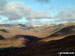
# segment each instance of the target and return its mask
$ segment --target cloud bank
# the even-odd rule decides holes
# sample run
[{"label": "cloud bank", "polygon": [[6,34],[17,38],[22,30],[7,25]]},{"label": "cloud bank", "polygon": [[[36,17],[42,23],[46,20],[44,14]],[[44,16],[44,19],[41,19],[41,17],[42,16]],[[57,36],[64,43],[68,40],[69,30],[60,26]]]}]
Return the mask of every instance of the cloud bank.
[{"label": "cloud bank", "polygon": [[44,3],[49,3],[51,1],[49,0],[36,0],[37,2]]},{"label": "cloud bank", "polygon": [[[22,18],[23,17],[27,18],[28,20],[31,19],[36,19],[49,18],[49,19],[53,18],[53,19],[57,18],[58,19],[57,22],[62,21],[75,21],[75,9],[73,8],[69,11],[61,11],[56,15],[58,16],[55,15],[54,17],[52,14],[48,13],[46,13],[38,11],[35,10],[35,11],[31,8],[33,7],[29,7],[27,6],[22,2],[15,1],[11,2],[8,2],[8,0],[0,0],[0,15],[7,17],[9,20],[17,20]],[[36,1],[42,2],[46,2],[46,3],[50,1],[51,0],[38,0]],[[51,9],[50,7],[49,9]],[[1,20],[1,19],[0,18],[0,20]]]},{"label": "cloud bank", "polygon": [[4,10],[0,10],[0,15],[2,15],[8,17],[9,20],[14,20],[19,19],[23,17],[30,18],[38,19],[43,18],[51,18],[53,16],[49,13],[47,13],[36,11],[33,10],[32,7],[26,7],[24,3],[22,2],[14,1],[16,2],[7,2],[7,0],[5,0],[1,1],[3,0],[0,1],[2,5],[0,5],[1,9],[2,9]]},{"label": "cloud bank", "polygon": [[8,3],[8,0],[0,0],[0,10],[3,10],[4,6]]},{"label": "cloud bank", "polygon": [[69,11],[60,11],[56,17],[56,18],[60,19],[57,21],[75,21],[75,12],[74,8]]}]

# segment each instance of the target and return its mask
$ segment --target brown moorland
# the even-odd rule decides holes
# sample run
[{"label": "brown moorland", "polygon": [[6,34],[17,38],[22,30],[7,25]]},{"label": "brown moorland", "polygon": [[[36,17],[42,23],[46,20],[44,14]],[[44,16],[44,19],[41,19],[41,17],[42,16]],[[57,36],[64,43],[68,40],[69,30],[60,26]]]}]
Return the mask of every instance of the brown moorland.
[{"label": "brown moorland", "polygon": [[59,55],[58,52],[62,51],[60,52],[65,51],[71,51],[75,50],[75,35],[69,35],[71,36],[67,36],[63,38],[64,39],[50,41],[42,43],[42,42],[36,45],[33,44],[30,46],[34,46],[32,48],[28,47],[22,49],[13,54],[9,55],[10,56],[58,56]]}]

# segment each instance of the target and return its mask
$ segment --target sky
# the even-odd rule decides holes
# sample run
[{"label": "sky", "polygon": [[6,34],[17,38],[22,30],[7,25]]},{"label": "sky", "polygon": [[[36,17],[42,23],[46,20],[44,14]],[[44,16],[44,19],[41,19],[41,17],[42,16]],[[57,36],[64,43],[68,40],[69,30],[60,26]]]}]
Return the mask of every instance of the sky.
[{"label": "sky", "polygon": [[56,23],[66,22],[73,21],[75,22],[75,0],[0,0],[0,24],[6,24],[7,23],[12,24],[17,23],[15,24],[19,23],[23,23],[27,24],[26,23],[34,24],[38,23],[36,24],[42,24],[53,23],[57,24]]}]

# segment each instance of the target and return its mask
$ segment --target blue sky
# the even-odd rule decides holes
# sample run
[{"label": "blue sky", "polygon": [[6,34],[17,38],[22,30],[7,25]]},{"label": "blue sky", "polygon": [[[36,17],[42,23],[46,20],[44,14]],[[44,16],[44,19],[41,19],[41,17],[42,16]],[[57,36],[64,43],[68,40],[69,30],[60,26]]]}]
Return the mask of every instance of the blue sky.
[{"label": "blue sky", "polygon": [[[36,21],[37,22],[37,20],[41,21],[41,22],[44,21],[45,22],[45,21],[50,21],[50,24],[52,22],[56,23],[56,22],[59,22],[59,21],[62,22],[62,20],[61,19],[63,19],[63,23],[64,21],[74,21],[75,20],[75,16],[71,14],[73,14],[73,12],[71,13],[70,11],[72,11],[74,9],[75,12],[75,7],[74,6],[75,6],[75,0],[50,0],[50,2],[43,2],[43,0],[42,0],[42,2],[36,0],[8,0],[8,3],[14,2],[17,1],[17,2],[23,2],[26,9],[27,8],[30,7],[29,11],[31,9],[32,10],[32,13],[34,13],[35,12],[36,13],[36,17],[39,17],[37,16],[38,14],[36,12],[39,12],[39,13],[42,12],[43,15],[44,15],[44,13],[48,15],[50,14],[54,16],[49,18],[48,16],[44,17],[42,16],[40,17],[40,20],[39,20],[39,18],[35,19],[35,17],[34,17],[35,15],[33,14],[33,18],[30,18],[30,19],[33,19],[33,21]],[[9,23],[13,23],[13,22],[20,22],[21,23],[21,22],[27,22],[28,20],[27,20],[27,17],[23,15],[23,16],[22,16],[18,19],[15,20],[14,19],[12,20],[11,19],[9,20],[9,18],[12,18],[11,16],[10,17],[8,17],[9,15],[6,15],[6,14],[0,14],[1,16],[0,16],[1,19],[0,20],[1,23],[6,23],[9,22]],[[70,12],[69,15],[71,15],[70,19],[68,19],[67,15],[68,13],[67,12]],[[66,16],[63,15],[63,14],[60,12],[65,11],[65,14]],[[10,12],[11,15],[14,13]],[[15,11],[15,15],[17,15]],[[6,11],[5,13],[9,11]],[[59,14],[61,14],[60,17]],[[2,1],[0,0],[0,2]],[[20,15],[18,15],[19,17]],[[62,16],[63,18],[61,18]],[[13,9],[16,10],[16,9]],[[26,15],[28,16],[27,14]],[[15,17],[18,18],[18,17]],[[13,5],[12,6],[13,7]],[[1,10],[1,11],[3,11]],[[9,14],[7,13],[7,14]],[[60,18],[58,19],[58,18]],[[4,1],[5,1],[5,0]],[[3,2],[2,2],[3,3]],[[7,5],[7,4],[6,5]],[[10,7],[9,7],[10,8]],[[11,10],[10,10],[11,11]],[[3,12],[4,13],[4,12]],[[29,12],[28,12],[29,13]],[[22,14],[22,13],[21,13]],[[48,13],[48,14],[47,14]],[[74,13],[75,14],[75,13]],[[57,16],[58,16],[58,17]],[[14,17],[13,17],[14,18]],[[73,17],[73,18],[72,18]],[[72,19],[71,18],[72,18]],[[32,20],[31,21],[32,21]]]}]

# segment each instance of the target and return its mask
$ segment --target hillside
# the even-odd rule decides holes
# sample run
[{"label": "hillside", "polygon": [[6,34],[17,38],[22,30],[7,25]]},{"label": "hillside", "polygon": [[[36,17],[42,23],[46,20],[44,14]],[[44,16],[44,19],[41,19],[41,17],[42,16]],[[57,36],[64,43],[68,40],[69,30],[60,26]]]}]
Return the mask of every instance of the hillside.
[{"label": "hillside", "polygon": [[[1,42],[1,46],[2,46],[2,42],[3,42],[3,46],[5,46],[5,47],[8,46],[8,47],[11,47],[10,43],[9,42],[12,42],[13,41],[13,43],[16,43],[13,40],[16,40],[20,38],[23,38],[23,41],[24,39],[30,40],[27,43],[24,44],[22,44],[23,42],[18,40],[20,42],[22,43],[20,45],[26,45],[26,46],[36,42],[48,42],[48,41],[52,41],[52,40],[60,40],[60,39],[63,39],[65,37],[69,35],[75,35],[75,24],[74,23],[73,24],[71,23],[71,24],[64,24],[64,25],[62,24],[61,25],[57,25],[52,27],[47,27],[46,29],[45,27],[43,29],[41,29],[39,27],[40,31],[39,32],[36,32],[34,31],[35,30],[35,28],[32,28],[27,30],[26,29],[25,30],[24,29],[22,30],[22,29],[21,30],[19,26],[16,26],[16,27],[2,27],[0,28],[1,31],[0,31],[0,39],[2,39],[0,41]],[[5,44],[5,45],[4,44],[6,42],[8,43],[7,45]],[[13,29],[11,30],[11,29]],[[45,36],[47,36],[45,37]],[[1,42],[1,41],[3,41]],[[27,27],[26,27],[27,28]],[[42,36],[42,37],[41,37]],[[44,37],[43,36],[44,36]],[[1,47],[2,48],[2,47]]]},{"label": "hillside", "polygon": [[71,51],[75,50],[75,35],[70,35],[72,36],[68,36],[60,40],[56,40],[42,43],[40,43],[36,45],[30,45],[33,47],[27,47],[20,50],[13,54],[9,55],[10,56],[58,56],[58,52],[61,51]]},{"label": "hillside", "polygon": [[64,23],[66,24],[57,25],[48,27],[37,27],[39,28],[35,27],[31,27],[33,28],[27,27],[16,26],[14,27],[3,27],[5,26],[1,27],[0,28],[0,29],[4,29],[0,31],[0,35],[4,36],[5,38],[9,38],[14,36],[17,35],[24,35],[35,36],[39,38],[44,38],[48,36],[50,36],[56,33],[57,32],[58,32],[64,28],[72,26],[75,26],[75,23],[70,23],[72,24],[68,23]]},{"label": "hillside", "polygon": [[59,31],[58,31],[55,33],[51,35],[46,37],[43,39],[37,42],[46,42],[54,40],[58,40],[62,39],[67,36],[71,35],[75,35],[75,26],[73,25],[74,26],[70,26],[63,28]]},{"label": "hillside", "polygon": [[29,40],[24,38],[16,38],[18,39],[12,38],[14,39],[4,39],[0,40],[0,48],[17,48],[26,47],[26,43],[27,44]]},{"label": "hillside", "polygon": [[[75,24],[73,23],[74,24],[70,23],[72,24],[64,24],[64,25],[62,24],[50,27],[44,27],[43,29],[38,28],[37,30],[37,28],[29,28],[28,30],[26,26],[26,30],[24,26],[22,30],[21,27],[18,26],[14,27],[1,27],[0,29],[6,29],[4,30],[9,32],[8,33],[1,30],[0,33],[0,39],[1,37],[0,44],[0,48],[9,48],[7,49],[2,49],[0,50],[4,52],[0,55],[2,55],[5,54],[11,56],[20,56],[18,55],[22,56],[20,55],[29,56],[47,56],[45,55],[50,56],[56,56],[58,52],[59,51],[63,51],[67,50],[65,51],[69,50],[70,51],[74,49],[75,51],[75,46],[74,41],[75,43],[75,37],[74,39],[75,35]],[[37,32],[38,29],[40,30]],[[13,52],[12,50],[13,48]],[[24,48],[21,48],[22,47]],[[12,55],[9,55],[10,54]]]},{"label": "hillside", "polygon": [[66,24],[62,24],[52,27],[51,29],[51,27],[39,33],[43,33],[39,36],[42,36],[44,39],[44,37],[48,37],[60,31],[65,28],[72,26],[74,26],[73,28],[75,29],[75,23],[64,23]]}]

